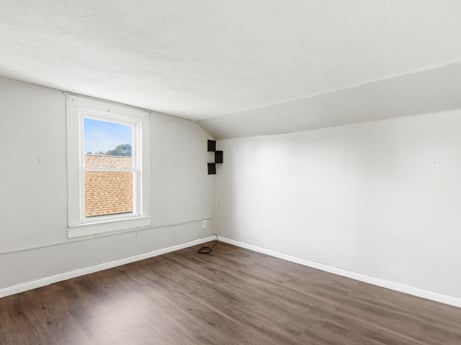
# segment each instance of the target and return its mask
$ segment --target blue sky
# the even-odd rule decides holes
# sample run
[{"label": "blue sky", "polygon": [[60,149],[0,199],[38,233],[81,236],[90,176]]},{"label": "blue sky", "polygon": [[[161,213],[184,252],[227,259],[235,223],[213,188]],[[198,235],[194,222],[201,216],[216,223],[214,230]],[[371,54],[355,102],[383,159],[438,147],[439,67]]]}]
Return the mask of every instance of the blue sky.
[{"label": "blue sky", "polygon": [[101,151],[104,152],[112,149],[121,144],[132,144],[132,126],[86,118],[84,120],[84,148],[85,152],[89,152],[96,153]]}]

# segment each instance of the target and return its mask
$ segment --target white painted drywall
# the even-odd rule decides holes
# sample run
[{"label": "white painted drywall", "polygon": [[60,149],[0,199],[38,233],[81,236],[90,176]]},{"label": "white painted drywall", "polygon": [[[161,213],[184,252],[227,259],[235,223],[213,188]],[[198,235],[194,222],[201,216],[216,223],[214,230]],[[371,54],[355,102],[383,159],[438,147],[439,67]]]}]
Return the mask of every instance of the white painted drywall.
[{"label": "white painted drywall", "polygon": [[[152,178],[151,183],[153,224],[187,223],[179,225],[76,241],[67,241],[66,137],[65,94],[60,91],[6,79],[0,77],[0,146],[2,150],[0,161],[0,288],[24,282],[139,254],[209,236],[213,230],[213,221],[210,219],[208,229],[202,229],[200,220],[214,217],[215,177],[206,175],[206,164],[208,157],[206,150],[206,141],[210,136],[193,122],[159,114],[152,114],[151,129]],[[18,248],[39,248],[16,252]],[[7,251],[14,251],[8,254],[1,254]]]},{"label": "white painted drywall", "polygon": [[218,141],[218,148],[224,150],[224,164],[219,168],[217,176],[218,201],[216,225],[221,236],[281,253],[369,276],[455,297],[461,297],[461,179],[461,110],[280,135],[224,140]]}]

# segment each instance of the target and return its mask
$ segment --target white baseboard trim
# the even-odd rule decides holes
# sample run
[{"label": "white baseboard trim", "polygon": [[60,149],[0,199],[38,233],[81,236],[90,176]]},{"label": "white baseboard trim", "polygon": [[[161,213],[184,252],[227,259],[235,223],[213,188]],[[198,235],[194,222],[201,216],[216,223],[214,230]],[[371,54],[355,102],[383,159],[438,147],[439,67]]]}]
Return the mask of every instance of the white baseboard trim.
[{"label": "white baseboard trim", "polygon": [[150,258],[196,245],[211,241],[216,240],[216,236],[212,236],[203,238],[180,244],[144,253],[137,255],[103,263],[93,266],[79,269],[67,272],[60,273],[49,277],[42,278],[35,280],[0,289],[0,298],[30,290],[52,284],[58,282],[81,276],[104,270],[142,260]]},{"label": "white baseboard trim", "polygon": [[454,297],[417,288],[400,283],[384,280],[370,276],[319,263],[299,258],[249,244],[233,240],[225,237],[219,236],[219,241],[271,256],[320,270],[359,281],[386,288],[426,299],[461,308],[461,298]]}]

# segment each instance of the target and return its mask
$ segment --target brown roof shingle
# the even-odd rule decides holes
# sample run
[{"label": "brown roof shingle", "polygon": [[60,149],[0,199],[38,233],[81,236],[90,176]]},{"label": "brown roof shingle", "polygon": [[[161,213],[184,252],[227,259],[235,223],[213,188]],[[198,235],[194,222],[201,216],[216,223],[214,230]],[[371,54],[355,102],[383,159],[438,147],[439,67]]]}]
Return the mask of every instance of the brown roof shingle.
[{"label": "brown roof shingle", "polygon": [[[85,217],[107,215],[133,212],[133,173],[124,171],[85,171]],[[97,155],[85,155],[85,162],[87,167],[125,168],[130,168],[132,165],[132,157]]]}]

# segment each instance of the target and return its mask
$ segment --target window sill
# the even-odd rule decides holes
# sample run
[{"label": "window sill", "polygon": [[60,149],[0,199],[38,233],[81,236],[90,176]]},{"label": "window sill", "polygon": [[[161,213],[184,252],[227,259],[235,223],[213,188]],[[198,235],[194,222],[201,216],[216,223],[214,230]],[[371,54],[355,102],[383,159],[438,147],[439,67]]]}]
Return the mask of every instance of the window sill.
[{"label": "window sill", "polygon": [[141,228],[151,225],[151,216],[142,216],[144,217],[129,218],[103,221],[95,223],[83,224],[75,226],[70,226],[68,229],[68,238],[73,238],[89,236],[118,231],[125,230],[131,230],[135,231]]}]

